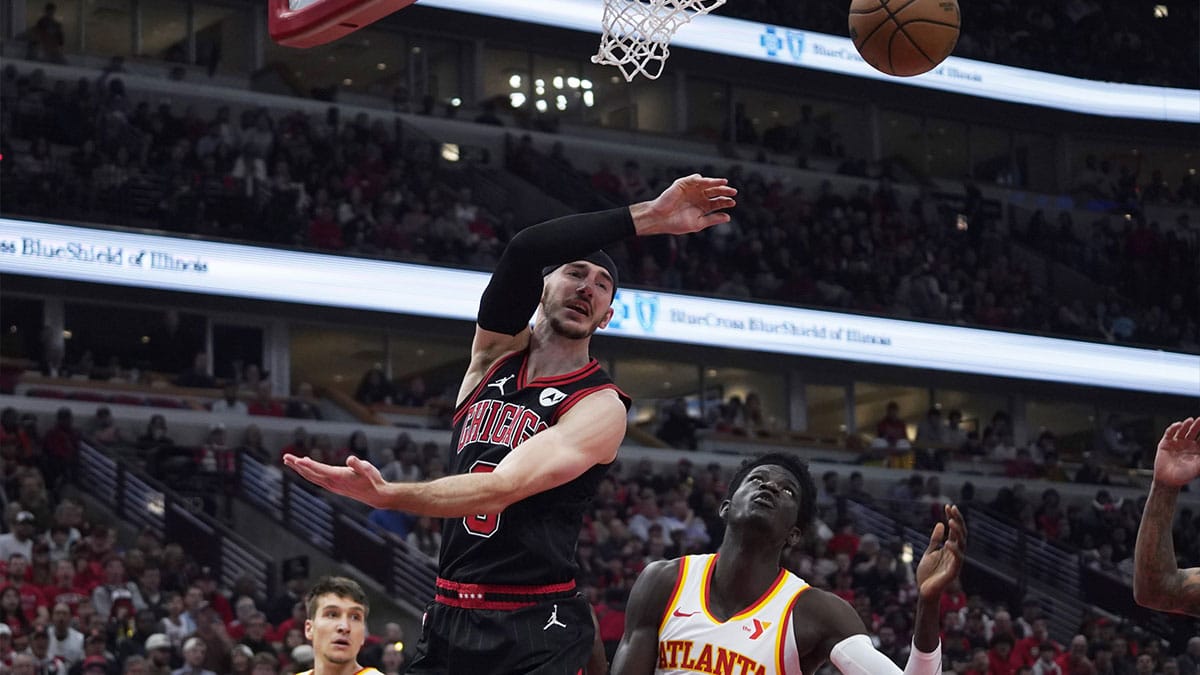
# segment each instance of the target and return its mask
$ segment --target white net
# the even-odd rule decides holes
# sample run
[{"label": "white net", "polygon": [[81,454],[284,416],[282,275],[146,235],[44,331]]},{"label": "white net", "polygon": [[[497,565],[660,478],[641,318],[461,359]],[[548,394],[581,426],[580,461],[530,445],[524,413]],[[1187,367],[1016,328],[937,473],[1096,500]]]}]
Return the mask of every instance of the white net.
[{"label": "white net", "polygon": [[676,31],[696,16],[706,14],[724,4],[726,0],[606,0],[602,21],[603,33],[598,52],[591,60],[597,64],[618,66],[627,81],[632,81],[639,73],[650,79],[656,79],[661,75],[670,53],[669,44]]}]

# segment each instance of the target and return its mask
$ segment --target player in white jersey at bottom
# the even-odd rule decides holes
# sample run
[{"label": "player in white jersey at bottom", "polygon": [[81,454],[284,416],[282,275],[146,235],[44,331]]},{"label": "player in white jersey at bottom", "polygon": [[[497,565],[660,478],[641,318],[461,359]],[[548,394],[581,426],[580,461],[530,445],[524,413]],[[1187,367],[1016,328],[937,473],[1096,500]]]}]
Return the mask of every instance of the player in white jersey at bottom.
[{"label": "player in white jersey at bottom", "polygon": [[366,622],[369,610],[366,594],[357,582],[349,578],[337,576],[327,576],[319,579],[311,588],[305,598],[307,616],[304,626],[304,634],[313,647],[313,669],[295,675],[382,675],[377,669],[361,666],[357,661],[358,654],[366,639]]},{"label": "player in white jersey at bottom", "polygon": [[937,523],[916,571],[918,597],[913,645],[904,671],[874,648],[860,617],[848,603],[832,593],[812,587],[779,565],[784,548],[797,543],[815,512],[815,485],[805,463],[789,455],[772,453],[747,461],[733,478],[720,513],[728,528],[716,555],[694,555],[651,564],[641,573],[630,594],[624,635],[616,652],[612,672],[616,675],[715,673],[746,675],[811,675],[828,659],[843,675],[936,675],[942,673],[939,631],[940,595],[961,570],[966,536],[965,522],[957,507],[946,505],[947,523]]}]

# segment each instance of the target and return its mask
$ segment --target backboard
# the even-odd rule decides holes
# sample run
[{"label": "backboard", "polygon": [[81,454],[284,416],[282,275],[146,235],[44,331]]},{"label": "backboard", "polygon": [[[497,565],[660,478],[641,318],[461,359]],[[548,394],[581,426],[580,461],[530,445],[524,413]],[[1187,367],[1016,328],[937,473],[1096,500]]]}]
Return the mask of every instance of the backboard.
[{"label": "backboard", "polygon": [[269,33],[276,42],[286,46],[302,48],[316,46],[330,42],[411,4],[416,0],[269,0]]}]

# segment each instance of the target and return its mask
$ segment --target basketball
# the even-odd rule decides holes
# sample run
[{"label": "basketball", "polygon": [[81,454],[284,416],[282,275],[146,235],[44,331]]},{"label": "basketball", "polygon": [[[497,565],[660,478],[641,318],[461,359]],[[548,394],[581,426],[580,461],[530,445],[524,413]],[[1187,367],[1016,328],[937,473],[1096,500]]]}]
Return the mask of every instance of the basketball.
[{"label": "basketball", "polygon": [[905,77],[917,75],[931,70],[951,54],[958,38],[960,27],[960,12],[957,0],[852,0],[849,13],[849,34],[857,50],[867,63],[885,74]]}]

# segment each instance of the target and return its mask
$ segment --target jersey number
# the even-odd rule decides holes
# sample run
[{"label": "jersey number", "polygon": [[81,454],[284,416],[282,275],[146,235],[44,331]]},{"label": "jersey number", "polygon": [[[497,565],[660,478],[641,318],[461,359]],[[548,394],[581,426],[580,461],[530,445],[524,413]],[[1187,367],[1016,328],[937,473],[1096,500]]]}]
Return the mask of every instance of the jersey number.
[{"label": "jersey number", "polygon": [[[499,529],[500,513],[493,514],[478,514],[464,517],[463,522],[466,529],[471,535],[489,538]],[[490,473],[494,471],[496,464],[482,461],[478,461],[470,468],[470,473]]]}]

